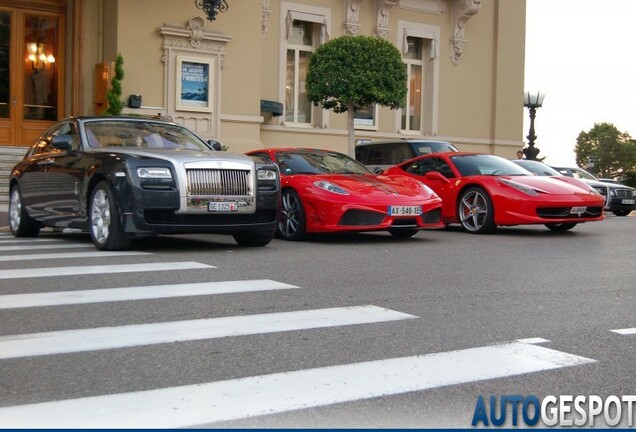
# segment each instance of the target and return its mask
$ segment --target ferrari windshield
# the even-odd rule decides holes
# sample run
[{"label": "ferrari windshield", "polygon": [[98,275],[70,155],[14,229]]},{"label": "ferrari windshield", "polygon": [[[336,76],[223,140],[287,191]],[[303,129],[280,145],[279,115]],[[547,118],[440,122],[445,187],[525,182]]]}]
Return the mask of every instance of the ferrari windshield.
[{"label": "ferrari windshield", "polygon": [[522,176],[532,175],[529,171],[508,160],[498,156],[490,155],[459,155],[450,157],[462,176],[485,175],[507,175]]},{"label": "ferrari windshield", "polygon": [[186,128],[175,124],[131,119],[103,120],[89,121],[85,122],[85,132],[89,146],[94,148],[105,147],[130,147],[160,149],[183,149],[212,150],[209,146],[197,136]]},{"label": "ferrari windshield", "polygon": [[345,155],[340,153],[320,150],[306,150],[301,151],[286,151],[278,152],[276,156],[281,173],[286,175],[295,174],[373,174],[365,166]]}]

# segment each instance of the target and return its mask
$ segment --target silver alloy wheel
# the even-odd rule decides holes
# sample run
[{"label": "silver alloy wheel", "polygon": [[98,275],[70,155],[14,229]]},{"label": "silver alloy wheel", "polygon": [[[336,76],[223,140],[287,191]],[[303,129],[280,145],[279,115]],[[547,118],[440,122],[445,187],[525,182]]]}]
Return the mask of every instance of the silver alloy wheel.
[{"label": "silver alloy wheel", "polygon": [[96,241],[101,244],[105,243],[108,239],[110,234],[111,216],[110,202],[106,192],[102,189],[100,189],[95,192],[91,205],[91,230]]},{"label": "silver alloy wheel", "polygon": [[282,217],[279,223],[279,229],[284,237],[290,237],[297,233],[300,227],[301,221],[301,205],[296,196],[290,193],[283,194],[282,203]]},{"label": "silver alloy wheel", "polygon": [[476,190],[472,190],[463,196],[460,203],[459,210],[460,222],[465,229],[472,232],[480,231],[488,221],[488,214],[490,210],[488,201],[483,194]]},{"label": "silver alloy wheel", "polygon": [[22,210],[21,197],[17,187],[14,187],[11,193],[9,211],[9,221],[12,232],[17,232],[20,226]]}]

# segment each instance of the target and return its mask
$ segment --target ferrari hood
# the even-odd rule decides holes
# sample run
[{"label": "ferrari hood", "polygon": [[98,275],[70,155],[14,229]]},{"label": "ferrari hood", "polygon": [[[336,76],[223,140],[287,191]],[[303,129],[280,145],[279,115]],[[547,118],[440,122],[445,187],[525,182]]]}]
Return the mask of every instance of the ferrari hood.
[{"label": "ferrari hood", "polygon": [[405,196],[414,197],[421,196],[426,187],[420,182],[405,176],[385,176],[365,175],[352,174],[348,175],[323,175],[315,177],[339,186],[357,195],[378,196]]},{"label": "ferrari hood", "polygon": [[503,179],[529,187],[541,193],[560,195],[583,194],[590,194],[590,188],[583,184],[574,184],[565,179],[560,177],[536,176],[502,176]]}]

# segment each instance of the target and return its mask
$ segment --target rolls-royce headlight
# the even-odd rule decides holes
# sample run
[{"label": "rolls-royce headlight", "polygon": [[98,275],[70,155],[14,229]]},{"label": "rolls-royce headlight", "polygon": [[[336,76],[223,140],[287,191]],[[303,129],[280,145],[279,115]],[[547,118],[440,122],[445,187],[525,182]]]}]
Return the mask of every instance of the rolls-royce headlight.
[{"label": "rolls-royce headlight", "polygon": [[277,175],[276,171],[272,170],[258,170],[257,173],[257,177],[259,181],[274,181],[277,179]]},{"label": "rolls-royce headlight", "polygon": [[138,176],[143,179],[171,179],[172,175],[169,168],[151,167],[144,167],[142,168],[138,168],[137,171]]}]

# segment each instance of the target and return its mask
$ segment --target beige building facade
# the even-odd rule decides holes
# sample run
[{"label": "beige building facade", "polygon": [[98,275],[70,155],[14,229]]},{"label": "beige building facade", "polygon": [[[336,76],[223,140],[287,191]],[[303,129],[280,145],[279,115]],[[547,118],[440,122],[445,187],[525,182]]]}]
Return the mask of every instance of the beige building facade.
[{"label": "beige building facade", "polygon": [[[212,21],[194,0],[0,0],[0,22],[4,28],[0,45],[0,68],[8,71],[0,88],[0,145],[27,145],[53,121],[71,115],[92,115],[105,109],[104,93],[118,53],[125,59],[122,99],[127,103],[123,114],[168,116],[197,132],[204,139],[216,138],[236,153],[271,146],[308,146],[347,151],[347,114],[336,114],[313,106],[305,100],[304,77],[311,53],[322,43],[345,34],[378,36],[387,39],[401,51],[409,77],[407,107],[399,111],[373,105],[356,115],[356,139],[436,138],[451,141],[463,150],[488,152],[512,158],[523,145],[523,100],[525,28],[525,0],[227,0]],[[46,95],[39,94],[36,85],[46,89]]]}]

